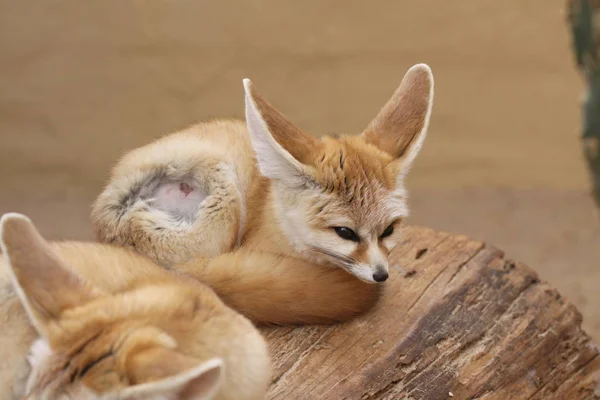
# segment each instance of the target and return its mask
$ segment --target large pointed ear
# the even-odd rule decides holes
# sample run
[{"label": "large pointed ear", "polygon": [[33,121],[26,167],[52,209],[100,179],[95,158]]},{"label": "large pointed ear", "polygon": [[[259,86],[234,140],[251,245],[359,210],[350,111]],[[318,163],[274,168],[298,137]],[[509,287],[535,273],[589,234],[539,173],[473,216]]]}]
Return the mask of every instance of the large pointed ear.
[{"label": "large pointed ear", "polygon": [[411,165],[420,150],[427,133],[433,103],[434,87],[434,82],[431,70],[426,64],[419,64],[410,68],[404,77],[400,85],[391,98],[365,130],[362,134],[363,138],[383,151],[399,159],[401,163],[401,170],[404,174]]},{"label": "large pointed ear", "polygon": [[311,158],[321,144],[316,138],[303,132],[290,122],[278,111],[257,93],[249,79],[244,79],[245,97],[245,106],[246,122],[261,174],[268,178],[281,181],[291,185],[304,185],[310,178],[310,168]]},{"label": "large pointed ear", "polygon": [[201,362],[191,357],[182,354],[173,349],[161,347],[153,347],[132,356],[128,362],[130,370],[130,378],[135,384],[123,390],[120,394],[123,399],[152,398],[158,395],[176,395],[179,400],[194,400],[209,399],[213,397],[220,387],[224,374],[224,365],[221,359],[216,358]]},{"label": "large pointed ear", "polygon": [[42,337],[50,339],[49,325],[60,316],[64,310],[81,305],[95,298],[100,294],[99,290],[93,287],[85,280],[66,266],[57,256],[49,245],[41,236],[30,220],[24,215],[13,213],[7,213],[0,220],[0,245],[6,265],[10,273],[13,285],[33,325]]}]

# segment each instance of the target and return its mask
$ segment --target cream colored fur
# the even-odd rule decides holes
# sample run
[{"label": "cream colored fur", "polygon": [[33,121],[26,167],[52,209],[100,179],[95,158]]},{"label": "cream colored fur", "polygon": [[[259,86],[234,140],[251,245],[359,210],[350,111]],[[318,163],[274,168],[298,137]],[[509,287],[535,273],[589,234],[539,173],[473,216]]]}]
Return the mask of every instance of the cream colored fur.
[{"label": "cream colored fur", "polygon": [[[411,68],[392,97],[361,135],[316,138],[301,131],[258,94],[249,80],[244,80],[247,121],[219,120],[199,124],[132,151],[123,157],[114,169],[109,182],[95,203],[91,216],[99,241],[132,247],[168,268],[184,272],[210,285],[225,302],[256,322],[280,324],[341,321],[368,310],[378,298],[381,286],[372,284],[386,279],[389,266],[388,255],[399,240],[401,221],[408,213],[404,178],[420,149],[426,135],[433,101],[433,77],[428,66],[421,64]],[[355,234],[351,241],[339,228],[351,229]]]},{"label": "cream colored fur", "polygon": [[[160,267],[145,257],[127,249],[98,244],[70,242],[47,244],[25,216],[7,213],[0,222],[0,239],[4,260],[1,265],[0,288],[3,323],[0,335],[0,399],[55,400],[198,400],[202,399],[257,400],[264,398],[271,373],[266,343],[251,322],[228,307],[207,286]],[[27,363],[27,354],[33,371],[26,382],[30,369]]]}]

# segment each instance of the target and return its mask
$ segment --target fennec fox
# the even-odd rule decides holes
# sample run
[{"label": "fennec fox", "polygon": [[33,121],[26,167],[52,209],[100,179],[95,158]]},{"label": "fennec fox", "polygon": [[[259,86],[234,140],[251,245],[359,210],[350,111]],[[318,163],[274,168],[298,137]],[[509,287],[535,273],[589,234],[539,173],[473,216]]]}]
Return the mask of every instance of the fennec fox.
[{"label": "fennec fox", "polygon": [[342,321],[366,310],[377,300],[380,287],[374,284],[388,278],[388,254],[400,239],[399,224],[408,213],[404,178],[420,149],[427,133],[433,99],[433,77],[428,66],[420,64],[409,69],[398,89],[366,129],[358,136],[326,136],[318,139],[301,131],[258,94],[250,81],[244,80],[247,121],[219,120],[203,123],[165,137],[125,155],[115,167],[109,182],[93,206],[92,218],[97,238],[103,242],[130,246],[168,268],[186,272],[208,284],[231,306],[258,323],[286,324]]},{"label": "fennec fox", "polygon": [[[200,282],[183,278],[158,266],[148,259],[129,250],[100,244],[67,242],[48,245],[26,217],[18,214],[7,214],[0,220],[0,242],[5,261],[2,266],[2,298],[0,304],[4,320],[0,337],[0,399],[55,400],[134,400],[264,399],[270,375],[270,362],[265,342],[249,320],[224,305],[212,290]],[[31,375],[25,387],[25,378],[30,370],[25,361],[30,346]]]}]

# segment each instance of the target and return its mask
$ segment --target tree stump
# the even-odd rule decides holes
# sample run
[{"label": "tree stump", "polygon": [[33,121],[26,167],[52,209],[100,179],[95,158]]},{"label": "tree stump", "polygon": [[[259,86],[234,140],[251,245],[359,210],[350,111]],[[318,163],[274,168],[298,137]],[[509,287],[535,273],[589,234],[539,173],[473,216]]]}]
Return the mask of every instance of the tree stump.
[{"label": "tree stump", "polygon": [[273,399],[415,399],[581,399],[600,398],[596,388],[600,372],[598,349],[580,328],[581,314],[553,288],[539,280],[536,273],[522,264],[506,259],[501,251],[466,237],[436,232],[425,228],[407,227],[402,241],[392,253],[389,280],[380,303],[373,311],[351,322],[334,326],[322,326],[263,328],[274,360],[274,375],[268,398]]}]

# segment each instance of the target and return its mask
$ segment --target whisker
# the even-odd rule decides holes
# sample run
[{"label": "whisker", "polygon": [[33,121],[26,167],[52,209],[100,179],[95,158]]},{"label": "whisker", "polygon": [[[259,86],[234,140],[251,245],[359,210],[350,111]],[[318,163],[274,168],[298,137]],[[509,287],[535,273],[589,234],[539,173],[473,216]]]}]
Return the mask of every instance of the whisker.
[{"label": "whisker", "polygon": [[335,259],[347,266],[353,266],[355,265],[357,261],[350,257],[342,254],[323,249],[313,246],[312,247],[313,251],[327,256]]}]

